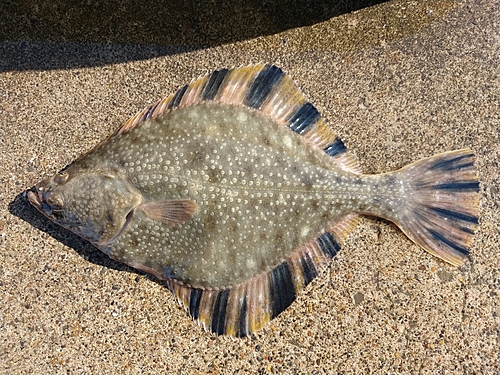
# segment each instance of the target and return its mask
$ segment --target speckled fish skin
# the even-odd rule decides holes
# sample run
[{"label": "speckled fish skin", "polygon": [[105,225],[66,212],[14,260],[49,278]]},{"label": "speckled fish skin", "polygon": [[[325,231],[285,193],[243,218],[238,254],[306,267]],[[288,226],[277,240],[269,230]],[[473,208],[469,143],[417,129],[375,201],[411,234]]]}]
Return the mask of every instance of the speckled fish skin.
[{"label": "speckled fish skin", "polygon": [[260,328],[289,305],[300,291],[324,268],[339,249],[343,239],[361,213],[387,218],[394,222],[414,241],[432,253],[454,264],[463,263],[477,223],[478,184],[473,165],[473,154],[468,150],[450,152],[419,161],[399,171],[380,175],[362,175],[347,154],[343,143],[325,126],[315,108],[306,101],[290,79],[278,68],[266,64],[236,69],[218,71],[181,88],[178,92],[135,116],[109,139],[55,176],[41,182],[28,195],[30,202],[52,220],[88,240],[111,257],[164,280],[193,318],[215,333],[244,336]]}]

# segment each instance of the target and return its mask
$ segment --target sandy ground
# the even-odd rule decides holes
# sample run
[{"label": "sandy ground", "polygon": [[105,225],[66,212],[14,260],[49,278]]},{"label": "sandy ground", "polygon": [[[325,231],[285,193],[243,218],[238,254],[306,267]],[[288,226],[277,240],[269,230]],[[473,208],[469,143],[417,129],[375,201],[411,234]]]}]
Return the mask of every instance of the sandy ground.
[{"label": "sandy ground", "polygon": [[[53,10],[25,2],[15,11],[6,1],[0,48],[1,91],[0,320],[0,372],[4,374],[227,374],[232,373],[337,374],[499,374],[500,272],[500,163],[499,140],[500,112],[499,54],[500,6],[497,1],[465,2],[388,2],[348,13],[330,14],[311,23],[276,26],[280,14],[268,14],[247,4],[239,21],[257,22],[254,29],[230,28],[217,35],[217,23],[180,23],[186,30],[156,30],[149,40],[139,9],[117,9],[116,18],[132,12],[137,20],[113,33],[113,24],[98,27],[91,13],[71,25],[72,13],[52,0]],[[471,264],[459,270],[425,253],[387,221],[365,218],[349,238],[329,270],[312,282],[292,306],[258,334],[241,340],[214,336],[202,331],[177,304],[168,290],[151,278],[113,261],[82,240],[50,223],[29,206],[22,192],[93,147],[137,111],[199,75],[223,67],[239,66],[257,62],[273,62],[289,73],[343,139],[367,174],[394,170],[420,158],[448,150],[471,147],[476,153],[482,195],[480,227],[472,247]],[[216,19],[227,28],[231,17]],[[190,46],[189,36],[202,38]],[[235,12],[221,7],[220,14]],[[149,9],[147,16],[154,18],[155,10]]]}]

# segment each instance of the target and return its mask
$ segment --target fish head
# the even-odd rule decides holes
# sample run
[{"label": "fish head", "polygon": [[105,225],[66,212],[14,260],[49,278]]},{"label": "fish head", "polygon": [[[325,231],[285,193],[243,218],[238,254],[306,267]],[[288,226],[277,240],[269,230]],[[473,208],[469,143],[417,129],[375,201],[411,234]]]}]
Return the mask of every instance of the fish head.
[{"label": "fish head", "polygon": [[75,166],[75,168],[71,167],[41,181],[31,190],[27,194],[29,202],[52,221],[89,241],[99,248],[104,247],[109,244],[121,234],[131,219],[134,209],[143,201],[142,196],[127,178],[122,177],[112,171],[98,172],[89,171]]}]

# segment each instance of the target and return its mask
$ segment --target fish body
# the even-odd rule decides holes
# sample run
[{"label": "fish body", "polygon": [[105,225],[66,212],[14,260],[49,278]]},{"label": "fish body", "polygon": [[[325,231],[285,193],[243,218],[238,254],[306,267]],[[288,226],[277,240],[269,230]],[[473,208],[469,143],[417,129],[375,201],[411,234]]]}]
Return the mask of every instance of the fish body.
[{"label": "fish body", "polygon": [[30,202],[49,218],[86,239],[111,257],[164,280],[190,315],[207,329],[218,334],[245,336],[259,329],[293,302],[298,292],[320,273],[339,250],[344,238],[362,214],[384,217],[394,222],[415,242],[430,252],[455,265],[460,265],[466,257],[477,224],[478,208],[478,183],[470,150],[453,151],[422,160],[395,172],[378,175],[362,175],[341,141],[283,71],[273,65],[256,65],[231,70],[223,69],[194,81],[133,117],[106,141],[55,176],[39,183],[28,195]]}]

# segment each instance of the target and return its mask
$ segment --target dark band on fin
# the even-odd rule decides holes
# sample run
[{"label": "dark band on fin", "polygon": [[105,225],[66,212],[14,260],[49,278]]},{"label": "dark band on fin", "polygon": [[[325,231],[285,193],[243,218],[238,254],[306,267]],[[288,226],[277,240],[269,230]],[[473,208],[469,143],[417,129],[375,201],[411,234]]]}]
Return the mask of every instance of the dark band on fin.
[{"label": "dark band on fin", "polygon": [[245,337],[248,335],[247,328],[247,298],[245,297],[244,296],[240,311],[239,318],[238,330],[236,336],[239,337]]},{"label": "dark band on fin", "polygon": [[309,254],[306,253],[300,260],[304,278],[304,286],[307,286],[318,274],[318,272]]},{"label": "dark band on fin", "polygon": [[472,229],[467,227],[461,226],[459,226],[459,229],[464,232],[471,235],[474,235],[475,231]]},{"label": "dark band on fin", "polygon": [[478,224],[478,217],[476,216],[469,215],[455,211],[450,210],[437,207],[429,207],[429,209],[444,217],[446,217],[450,219],[455,220],[463,221],[474,224]]},{"label": "dark band on fin", "polygon": [[258,109],[266,99],[269,94],[274,86],[279,84],[280,81],[284,75],[284,72],[279,68],[273,65],[266,65],[260,72],[252,84],[250,88],[245,97],[244,102],[247,106]]},{"label": "dark band on fin", "polygon": [[466,191],[478,191],[479,189],[479,182],[477,181],[462,181],[460,182],[454,182],[439,184],[434,186],[434,188],[438,190],[459,191],[461,192]]},{"label": "dark band on fin", "polygon": [[333,157],[336,157],[341,154],[346,152],[347,148],[346,147],[341,139],[337,137],[333,143],[324,148],[324,152]]},{"label": "dark band on fin", "polygon": [[195,318],[195,320],[199,318],[199,313],[200,303],[203,291],[199,289],[195,288],[194,287],[191,291],[190,299],[189,304],[189,313],[194,320]]},{"label": "dark band on fin", "polygon": [[469,253],[468,249],[464,247],[457,244],[444,236],[444,235],[433,230],[429,230],[430,235],[435,239],[445,244],[451,248],[467,256]]},{"label": "dark band on fin", "polygon": [[170,109],[178,106],[179,105],[182,98],[188,88],[189,85],[185,84],[182,88],[177,91],[168,105],[168,109]]},{"label": "dark band on fin", "polygon": [[340,245],[335,238],[332,233],[328,232],[326,232],[318,238],[317,241],[323,253],[329,257],[329,258],[333,258],[337,253],[340,249],[341,247]]},{"label": "dark band on fin", "polygon": [[225,68],[220,70],[215,71],[211,74],[208,82],[205,87],[201,96],[202,100],[213,100],[219,89],[224,79],[230,70]]},{"label": "dark band on fin", "polygon": [[296,298],[296,292],[292,277],[291,271],[288,262],[284,261],[271,271],[270,290],[270,294],[273,306],[272,307],[272,317],[274,318],[287,308]]},{"label": "dark band on fin", "polygon": [[[440,169],[444,171],[450,171],[462,168],[469,168],[473,166],[473,158],[472,154],[464,154],[456,156],[454,154],[453,157],[448,158],[444,158],[444,160],[440,160],[431,167],[429,168],[432,170]],[[459,162],[463,161],[465,158],[465,163],[459,164]]]},{"label": "dark band on fin", "polygon": [[211,331],[219,335],[225,334],[226,316],[226,311],[228,298],[230,290],[226,289],[218,292],[217,296],[212,315]]},{"label": "dark band on fin", "polygon": [[160,103],[161,102],[157,102],[157,103],[151,106],[143,117],[142,120],[143,121],[147,120],[147,119],[151,118],[151,117],[153,113]]},{"label": "dark band on fin", "polygon": [[301,134],[308,130],[321,116],[315,107],[310,103],[306,102],[293,114],[288,122],[291,129],[296,133]]}]

